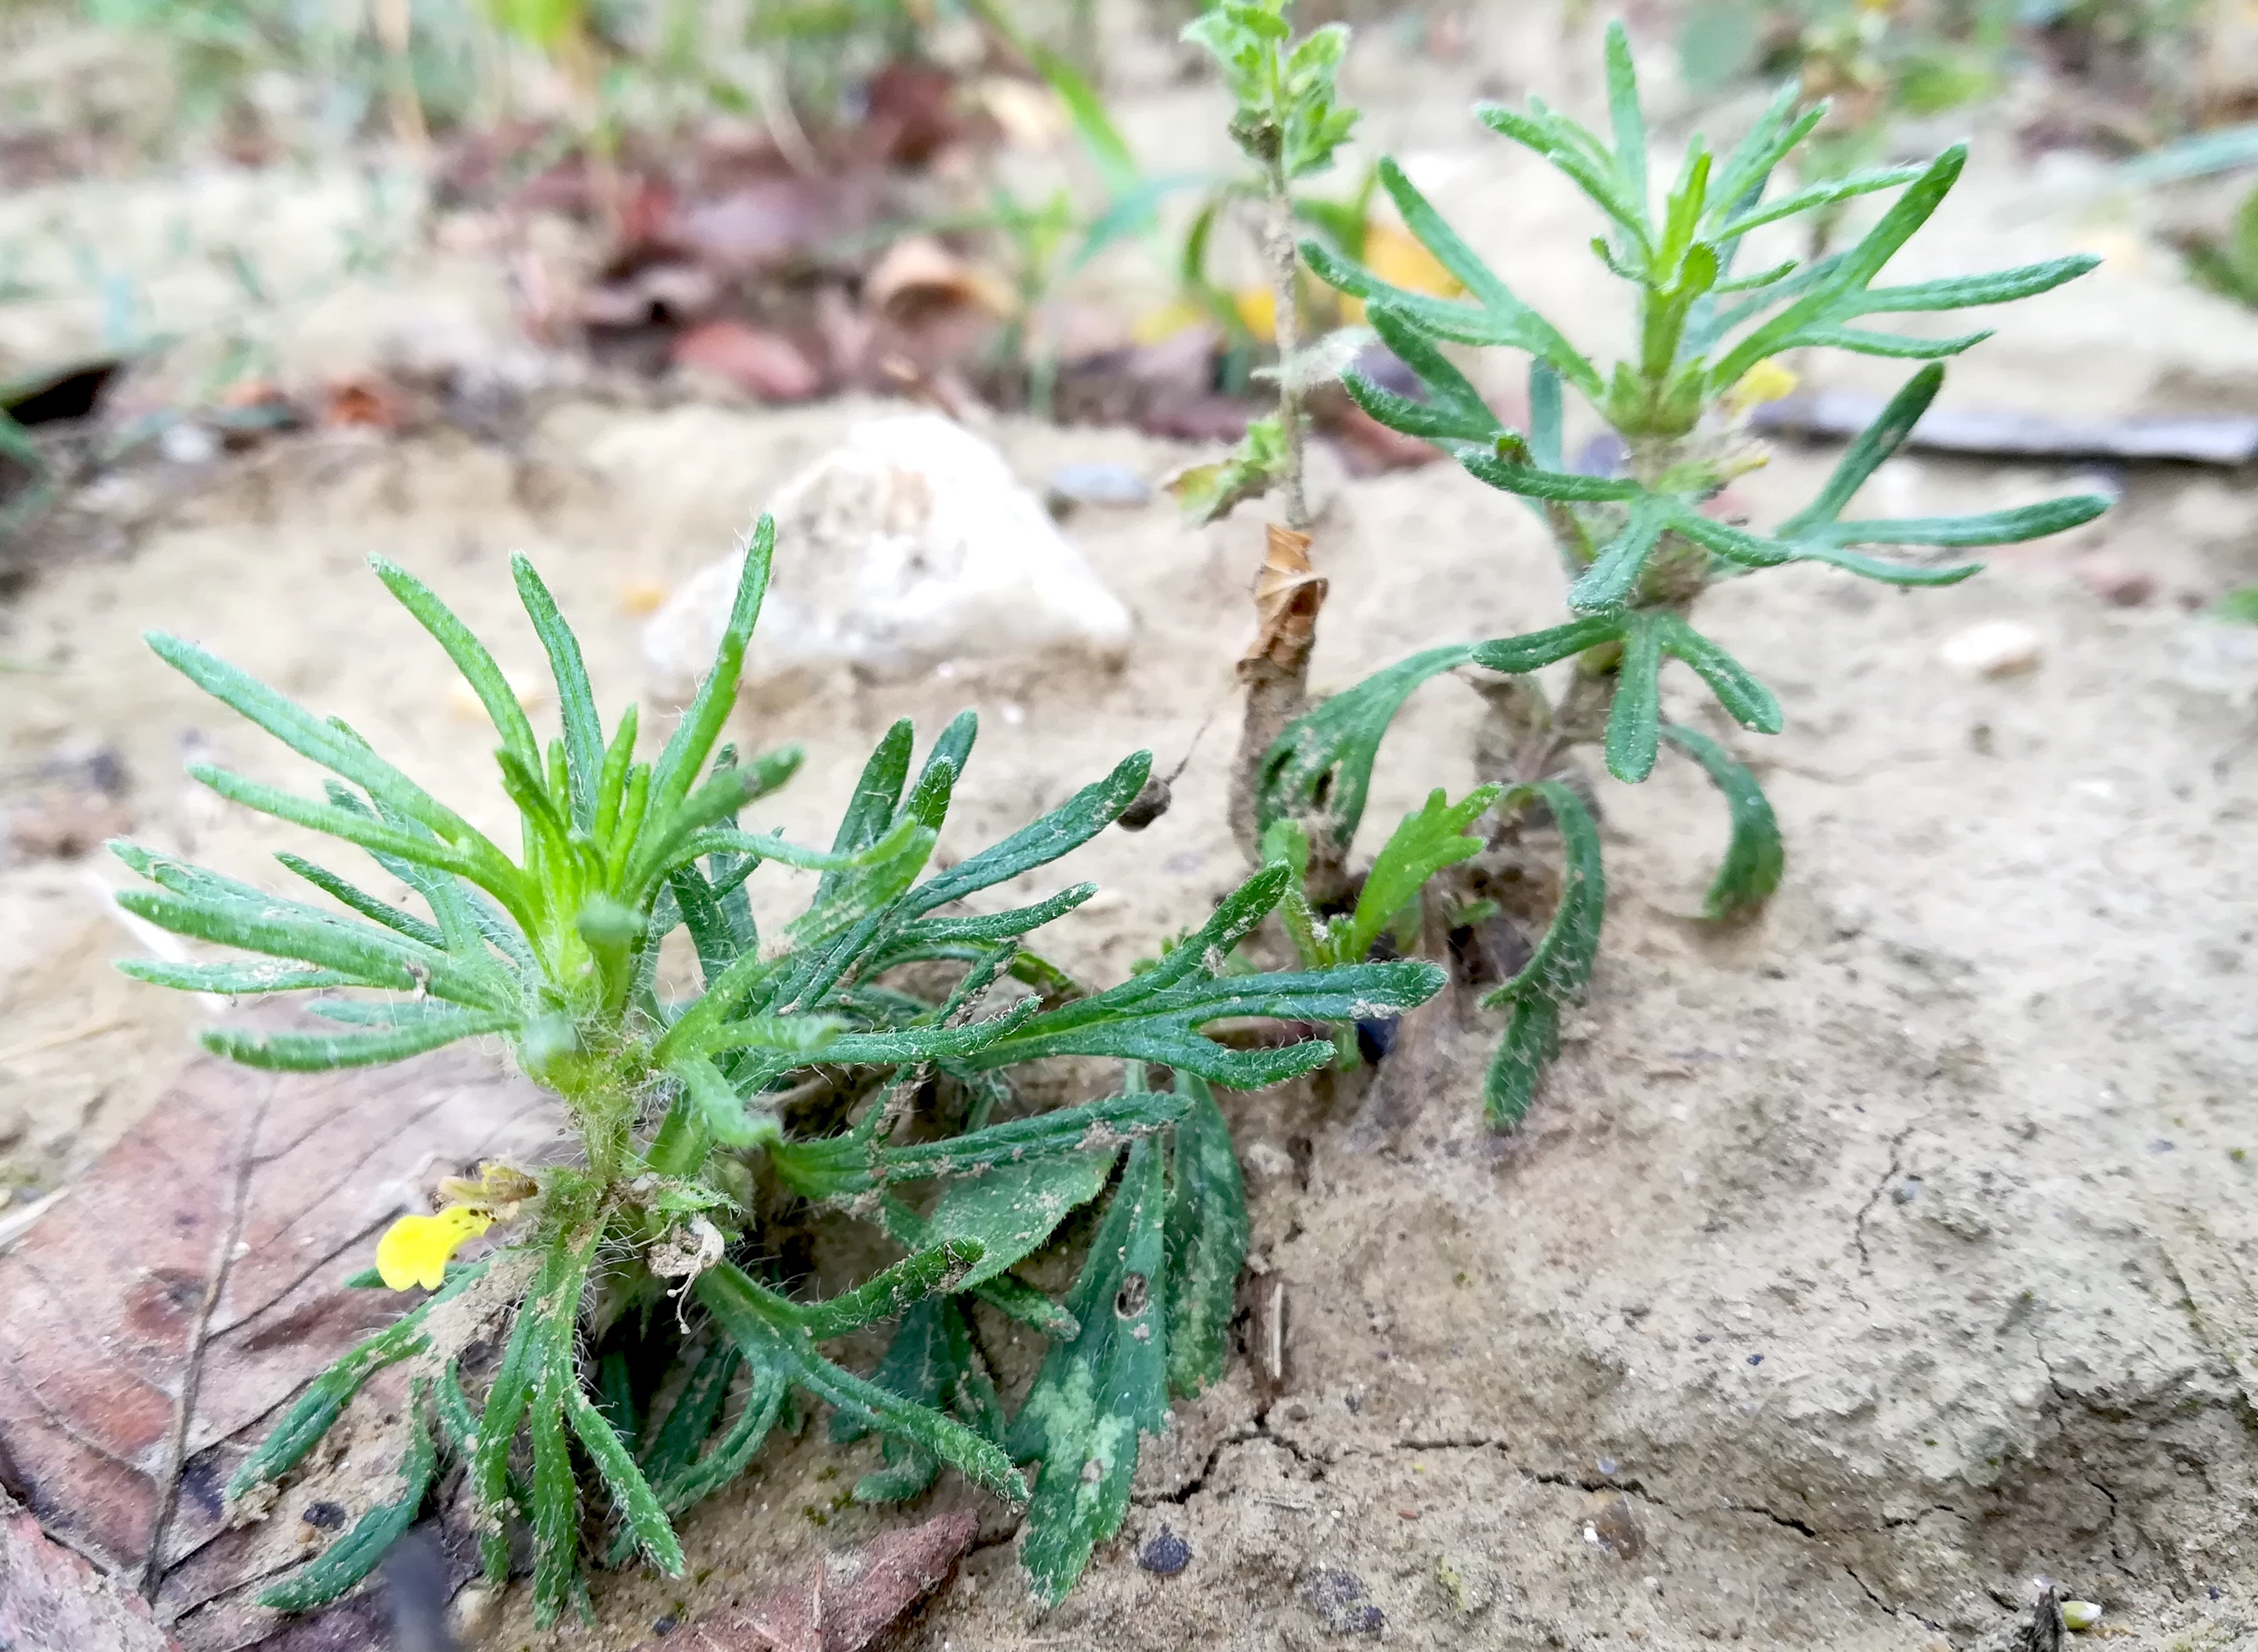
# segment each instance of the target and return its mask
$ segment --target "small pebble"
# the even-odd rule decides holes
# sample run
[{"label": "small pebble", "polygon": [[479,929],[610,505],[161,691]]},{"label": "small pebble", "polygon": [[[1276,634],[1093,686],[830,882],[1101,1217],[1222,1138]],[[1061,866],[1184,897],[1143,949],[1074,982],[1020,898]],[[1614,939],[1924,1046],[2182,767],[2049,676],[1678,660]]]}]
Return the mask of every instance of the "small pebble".
[{"label": "small pebble", "polygon": [[458,1592],[449,1611],[450,1624],[458,1642],[465,1647],[475,1645],[490,1638],[501,1625],[503,1606],[502,1591],[475,1581]]},{"label": "small pebble", "polygon": [[1637,1558],[1644,1549],[1644,1533],[1629,1498],[1622,1493],[1596,1493],[1591,1500],[1589,1518],[1584,1528],[1586,1541],[1619,1559]]},{"label": "small pebble", "polygon": [[1143,478],[1123,465],[1107,463],[1078,463],[1060,466],[1046,479],[1043,490],[1046,502],[1054,514],[1063,514],[1077,506],[1134,508],[1149,503],[1153,488]]},{"label": "small pebble", "polygon": [[1998,678],[2030,671],[2039,664],[2041,654],[2041,638],[2030,627],[2015,620],[1983,621],[1957,632],[1945,641],[1939,650],[1941,659],[1951,670],[1966,677]]},{"label": "small pebble", "polygon": [[1896,1203],[1909,1204],[1918,1197],[1923,1187],[1922,1178],[1908,1176],[1893,1191],[1892,1196]]},{"label": "small pebble", "polygon": [[168,462],[184,466],[208,464],[217,457],[221,450],[220,438],[206,426],[192,422],[184,421],[169,426],[159,439],[160,451]]},{"label": "small pebble", "polygon": [[301,1517],[305,1523],[323,1530],[335,1529],[344,1524],[347,1512],[341,1504],[330,1500],[319,1500],[308,1504]]},{"label": "small pebble", "polygon": [[1747,1359],[1747,1363],[1752,1366],[1761,1365],[1765,1356],[1760,1354],[1750,1354]]},{"label": "small pebble", "polygon": [[1144,1570],[1157,1576],[1174,1577],[1186,1570],[1192,1557],[1192,1551],[1187,1541],[1164,1526],[1145,1542],[1137,1554],[1138,1563]]},{"label": "small pebble", "polygon": [[[522,708],[530,711],[539,706],[547,698],[548,686],[543,680],[528,673],[504,671],[504,680]],[[473,721],[483,720],[486,714],[482,702],[470,684],[458,677],[449,685],[449,708],[459,718]]]},{"label": "small pebble", "polygon": [[639,579],[628,582],[621,587],[618,603],[622,613],[636,617],[643,617],[656,613],[664,603],[670,592],[667,586],[655,580]]}]

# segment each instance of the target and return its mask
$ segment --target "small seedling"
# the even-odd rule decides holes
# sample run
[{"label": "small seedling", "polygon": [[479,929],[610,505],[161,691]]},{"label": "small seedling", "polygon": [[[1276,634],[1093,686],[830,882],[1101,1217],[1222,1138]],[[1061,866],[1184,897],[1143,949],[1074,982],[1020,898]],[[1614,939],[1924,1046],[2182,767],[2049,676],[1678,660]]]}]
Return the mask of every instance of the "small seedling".
[{"label": "small seedling", "polygon": [[[738,812],[785,783],[801,761],[795,748],[742,761],[720,740],[769,576],[773,527],[760,521],[713,669],[655,759],[639,758],[636,712],[603,728],[575,638],[531,565],[515,562],[517,590],[552,666],[563,732],[543,746],[489,652],[419,579],[382,560],[377,574],[447,654],[493,718],[502,787],[520,816],[516,859],[334,720],[320,718],[189,642],[158,635],[152,647],[192,681],[335,776],[318,801],[209,766],[192,772],[223,798],[366,850],[420,911],[289,853],[280,862],[322,898],[290,899],[124,842],[116,853],[154,886],[119,897],[138,918],[252,957],[125,965],[128,974],[176,989],[251,996],[302,991],[326,1030],[209,1029],[206,1047],[252,1067],[302,1072],[400,1061],[462,1040],[495,1036],[564,1109],[578,1154],[554,1166],[489,1165],[386,1233],[363,1284],[431,1293],[318,1377],[234,1477],[238,1500],[296,1471],[378,1370],[404,1365],[411,1394],[396,1492],[262,1599],[302,1610],[353,1588],[416,1516],[445,1459],[465,1467],[489,1578],[508,1577],[515,1526],[529,1526],[537,1618],[585,1600],[590,1555],[683,1570],[675,1519],[742,1472],[799,1396],[832,1407],[836,1436],[884,1436],[885,1463],[856,1493],[881,1502],[915,1495],[945,1464],[1028,1512],[1021,1553],[1039,1599],[1056,1600],[1123,1518],[1140,1436],[1218,1372],[1247,1228],[1226,1130],[1208,1086],[1263,1088],[1330,1061],[1328,1039],[1236,1049],[1199,1031],[1227,1017],[1324,1024],[1397,1013],[1438,991],[1442,972],[1419,961],[1226,974],[1233,947],[1289,893],[1287,869],[1259,871],[1158,963],[1106,991],[1087,989],[1028,947],[1028,937],[1097,893],[1087,883],[1005,911],[964,905],[1088,842],[1138,797],[1150,763],[1139,753],[1032,825],[937,873],[927,866],[976,732],[970,713],[949,724],[912,779],[912,728],[896,723],[871,756],[827,851],[739,827]],[[903,1258],[842,1294],[811,1301],[770,1267],[792,1208],[830,1207],[872,1225]],[[1010,1423],[968,1325],[975,1303],[1035,1327],[1055,1345]],[[1025,1063],[1068,1055],[1127,1063],[1119,1092],[1078,1106],[1027,1112],[1008,1076]],[[1111,1181],[1120,1174],[1079,1280],[1062,1308],[1012,1272]],[[745,883],[769,863],[820,875],[803,915],[763,936]],[[884,1319],[899,1325],[871,1375],[840,1365],[823,1345]],[[685,931],[702,985],[678,996],[662,989],[661,943]],[[583,1500],[607,1507],[609,1537],[588,1549]],[[498,1229],[502,1243],[465,1261],[457,1252]],[[1032,1500],[1015,1464],[1037,1464]]]},{"label": "small seedling", "polygon": [[[1958,146],[1923,166],[1871,170],[1773,194],[1770,181],[1825,117],[1823,106],[1796,113],[1798,89],[1785,88],[1739,145],[1720,158],[1694,137],[1658,211],[1650,186],[1650,152],[1626,32],[1615,25],[1605,46],[1611,133],[1605,138],[1532,99],[1526,110],[1482,107],[1484,124],[1546,158],[1600,209],[1609,231],[1591,244],[1595,259],[1637,291],[1636,326],[1627,357],[1606,370],[1511,292],[1390,160],[1380,177],[1407,226],[1471,295],[1462,303],[1407,290],[1309,240],[1302,255],[1327,282],[1364,301],[1371,326],[1424,385],[1423,400],[1396,394],[1351,370],[1343,381],[1358,405],[1389,428],[1433,442],[1477,479],[1523,499],[1551,533],[1568,584],[1565,621],[1526,635],[1431,649],[1390,667],[1294,720],[1262,757],[1256,789],[1262,826],[1289,819],[1344,854],[1360,820],[1377,748],[1395,713],[1421,682],[1470,663],[1509,677],[1488,694],[1506,758],[1503,833],[1518,832],[1517,811],[1541,802],[1565,846],[1560,898],[1533,958],[1488,1000],[1511,1015],[1484,1089],[1489,1119],[1502,1127],[1520,1120],[1556,1047],[1560,1010],[1582,989],[1596,952],[1606,895],[1596,826],[1564,763],[1577,748],[1599,746],[1609,774],[1630,784],[1647,779],[1665,744],[1694,759],[1728,798],[1734,837],[1708,904],[1721,919],[1759,905],[1779,883],[1783,863],[1776,820],[1753,774],[1715,740],[1662,720],[1659,677],[1668,660],[1689,666],[1734,723],[1761,734],[1779,731],[1783,712],[1772,691],[1689,618],[1708,586],[1763,569],[1814,562],[1897,586],[1949,585],[1978,571],[1977,564],[1877,558],[1859,547],[1961,549],[2032,540],[2092,520],[2107,501],[2084,495],[1980,514],[1897,521],[1844,519],[1864,483],[1899,449],[1937,393],[1949,358],[1989,335],[1918,337],[1860,326],[1863,318],[1998,304],[2045,292],[2085,273],[2098,260],[2081,255],[1991,274],[1878,287],[1885,266],[1945,199],[1966,159]],[[1850,448],[1814,500],[1766,533],[1721,521],[1710,507],[1729,481],[1765,461],[1745,424],[1748,408],[1793,386],[1780,358],[1815,347],[1927,362]],[[1735,272],[1745,240],[1757,230],[1885,191],[1897,196],[1856,244],[1825,259]],[[1530,357],[1528,431],[1508,429],[1445,352],[1449,344],[1520,350]],[[1569,470],[1563,459],[1563,392],[1572,388],[1614,429],[1627,457],[1605,474]],[[1533,674],[1566,663],[1566,686],[1549,697]]]}]

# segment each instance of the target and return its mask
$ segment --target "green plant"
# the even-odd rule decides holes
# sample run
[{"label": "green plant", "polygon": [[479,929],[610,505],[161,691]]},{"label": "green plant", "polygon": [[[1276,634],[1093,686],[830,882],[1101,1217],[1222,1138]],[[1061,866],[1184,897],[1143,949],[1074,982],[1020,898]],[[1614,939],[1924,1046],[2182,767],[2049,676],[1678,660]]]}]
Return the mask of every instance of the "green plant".
[{"label": "green plant", "polygon": [[[912,779],[912,730],[898,722],[873,752],[828,851],[739,829],[737,813],[792,775],[796,748],[742,761],[720,740],[768,578],[773,528],[761,521],[713,669],[655,759],[639,759],[636,710],[603,729],[574,636],[529,564],[514,564],[520,597],[553,667],[562,734],[543,745],[488,652],[425,585],[382,560],[377,574],[442,648],[492,715],[501,782],[522,830],[516,860],[335,720],[322,719],[187,642],[152,635],[162,659],[333,776],[319,801],[209,766],[192,772],[223,798],[366,850],[424,909],[399,906],[295,854],[279,858],[326,902],[288,899],[124,842],[115,852],[153,885],[119,898],[147,922],[252,957],[124,966],[157,985],[231,995],[309,992],[317,1031],[208,1030],[206,1047],[252,1067],[300,1072],[396,1061],[466,1039],[500,1036],[526,1074],[557,1095],[579,1145],[577,1161],[533,1172],[502,1165],[448,1187],[445,1208],[395,1223],[363,1283],[437,1289],[318,1378],[234,1477],[230,1495],[245,1499],[299,1465],[376,1370],[405,1363],[413,1389],[398,1492],[265,1598],[299,1609],[351,1588],[416,1514],[444,1457],[466,1465],[490,1578],[508,1575],[513,1521],[530,1524],[536,1613],[545,1622],[584,1595],[583,1492],[599,1491],[614,1520],[607,1556],[681,1570],[674,1518],[742,1471],[799,1394],[834,1407],[841,1435],[882,1434],[888,1464],[858,1489],[878,1500],[913,1494],[946,1463],[1007,1500],[1026,1496],[1014,1462],[1040,1458],[1023,1551],[1039,1595],[1055,1599],[1123,1514],[1140,1432],[1158,1427],[1168,1400],[1215,1377],[1246,1234],[1243,1206],[1211,1084],[1257,1088],[1328,1061],[1327,1039],[1234,1049],[1199,1031],[1229,1017],[1320,1023],[1397,1012],[1438,990],[1441,972],[1417,961],[1230,975],[1222,961],[1289,890],[1282,869],[1257,873],[1157,963],[1104,992],[1087,989],[1027,947],[1028,936],[1096,893],[1087,883],[1007,911],[962,904],[1089,841],[1138,796],[1150,764],[1140,753],[1025,829],[936,873],[927,865],[976,732],[969,713],[948,725]],[[906,1254],[851,1291],[811,1301],[767,1267],[793,1209],[812,1203],[854,1215]],[[1040,1328],[1060,1344],[1009,1429],[964,1325],[975,1301]],[[1063,1309],[1011,1272],[1104,1189],[1128,1149],[1099,1239]],[[1129,1063],[1119,1093],[1077,1106],[1026,1112],[1007,1076],[1024,1063],[1070,1055]],[[766,862],[820,874],[805,913],[763,938],[744,884]],[[872,1376],[838,1365],[821,1344],[889,1317],[902,1322]],[[662,941],[686,931],[702,985],[679,996],[662,987]],[[507,1242],[465,1263],[456,1249],[499,1223]],[[1173,1072],[1174,1093],[1147,1088],[1146,1062]]]},{"label": "green plant", "polygon": [[[1599,745],[1608,773],[1628,783],[1647,779],[1665,741],[1695,758],[1728,796],[1736,836],[1708,910],[1725,917],[1761,904],[1782,871],[1777,826],[1753,776],[1713,740],[1662,721],[1659,675],[1672,658],[1692,669],[1734,723],[1777,733],[1783,713],[1772,691],[1688,617],[1709,585],[1762,569],[1814,562],[1901,587],[1951,585],[1978,568],[1873,557],[1857,547],[1963,548],[2030,540],[2092,519],[2107,502],[2088,495],[1970,516],[1883,521],[1844,518],[1863,485],[1904,441],[1940,387],[1946,358],[1988,335],[1920,337],[1857,326],[1861,318],[2001,303],[2044,292],[2084,273],[2096,260],[2077,256],[1997,273],[1877,287],[1888,260],[1938,208],[1965,159],[1955,147],[1926,166],[1872,171],[1766,196],[1771,178],[1824,116],[1786,88],[1739,145],[1720,159],[1695,137],[1658,213],[1651,200],[1647,138],[1626,33],[1616,25],[1606,45],[1611,141],[1532,101],[1526,112],[1483,107],[1483,123],[1550,160],[1609,221],[1594,255],[1637,294],[1630,355],[1606,371],[1510,291],[1390,161],[1381,178],[1409,227],[1472,296],[1460,303],[1400,289],[1311,241],[1302,251],[1317,274],[1366,302],[1370,324],[1424,383],[1424,401],[1395,394],[1352,371],[1343,380],[1358,404],[1385,425],[1436,443],[1476,479],[1522,499],[1551,531],[1568,585],[1565,622],[1526,635],[1429,649],[1331,698],[1291,723],[1261,759],[1257,801],[1263,826],[1288,819],[1345,854],[1360,819],[1376,750],[1396,712],[1421,682],[1469,663],[1507,676],[1487,694],[1505,755],[1499,851],[1517,851],[1523,809],[1541,804],[1564,840],[1562,895],[1533,959],[1490,999],[1512,1013],[1484,1090],[1489,1118],[1508,1126],[1523,1116],[1555,1045],[1559,1007],[1580,989],[1595,952],[1605,895],[1597,830],[1562,766],[1574,748]],[[1927,361],[1845,454],[1816,498],[1767,533],[1733,525],[1704,510],[1731,479],[1764,461],[1744,423],[1745,403],[1782,354],[1820,347]],[[1894,190],[1898,195],[1857,242],[1828,258],[1736,274],[1735,257],[1750,231],[1863,195]],[[1530,356],[1529,431],[1509,429],[1445,355],[1445,344],[1515,348]],[[1562,461],[1563,386],[1574,388],[1623,440],[1622,473],[1580,474]],[[1558,698],[1543,692],[1533,674],[1559,663],[1567,669]]]}]

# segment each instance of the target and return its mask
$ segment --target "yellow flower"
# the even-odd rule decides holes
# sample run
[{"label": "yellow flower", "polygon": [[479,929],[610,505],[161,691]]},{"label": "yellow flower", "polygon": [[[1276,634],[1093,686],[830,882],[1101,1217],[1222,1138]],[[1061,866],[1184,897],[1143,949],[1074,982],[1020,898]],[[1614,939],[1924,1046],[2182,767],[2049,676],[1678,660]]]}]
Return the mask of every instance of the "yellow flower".
[{"label": "yellow flower", "polygon": [[1793,393],[1800,382],[1796,374],[1776,361],[1769,360],[1757,363],[1735,384],[1725,398],[1728,405],[1735,413],[1743,413],[1757,407],[1780,400]]},{"label": "yellow flower", "polygon": [[1232,306],[1242,323],[1254,338],[1264,341],[1275,340],[1277,310],[1275,292],[1267,286],[1248,286],[1234,289],[1231,294]]},{"label": "yellow flower", "polygon": [[495,1217],[486,1211],[462,1205],[451,1205],[432,1215],[408,1215],[395,1221],[380,1238],[376,1253],[376,1266],[385,1287],[398,1292],[419,1286],[429,1290],[441,1286],[447,1263],[459,1247],[493,1225]]},{"label": "yellow flower", "polygon": [[[1447,299],[1463,292],[1462,285],[1441,265],[1421,242],[1402,230],[1388,223],[1372,223],[1367,229],[1363,262],[1381,280],[1407,290]],[[1365,313],[1362,300],[1349,299],[1343,304],[1344,319],[1353,323],[1362,321]]]}]

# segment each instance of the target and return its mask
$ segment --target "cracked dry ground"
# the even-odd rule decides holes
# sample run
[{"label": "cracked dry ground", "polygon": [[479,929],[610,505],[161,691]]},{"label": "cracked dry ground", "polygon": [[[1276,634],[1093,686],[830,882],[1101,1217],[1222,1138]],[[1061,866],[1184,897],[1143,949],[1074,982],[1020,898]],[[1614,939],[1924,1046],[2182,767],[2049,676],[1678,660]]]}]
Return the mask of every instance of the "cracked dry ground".
[{"label": "cracked dry ground", "polygon": [[[1506,1140],[1480,1129],[1473,1099],[1493,1027],[1464,1003],[1421,1011],[1374,1086],[1233,1098],[1255,1229],[1258,1297],[1285,1287],[1282,1381],[1242,1360],[1150,1450],[1128,1526],[1058,1612],[1031,1619],[1001,1510],[983,1505],[983,1545],[899,1641],[917,1652],[1080,1648],[1566,1646],[1975,1647],[2002,1631],[2036,1574],[2104,1604],[2124,1646],[2223,1647],[2247,1634],[2252,1599],[2253,1175],[2250,822],[2258,805],[2254,638],[2159,606],[2107,610],[2068,576],[2063,559],[2096,545],[2169,549],[2212,582],[2253,577],[2239,532],[2203,542],[2186,525],[2242,514],[2219,484],[2136,474],[2123,507],[2078,542],[2011,557],[1970,585],[1906,598],[1800,570],[1720,588],[1704,618],[1782,697],[1787,733],[1736,743],[1763,769],[1790,844],[1786,886],[1757,925],[1718,934],[1693,918],[1722,837],[1721,810],[1696,775],[1669,766],[1637,791],[1601,784],[1613,901],[1594,989],[1530,1122]],[[484,753],[435,677],[358,682],[338,638],[408,656],[409,621],[371,611],[352,559],[384,549],[438,581],[473,625],[514,639],[501,552],[529,548],[584,627],[600,678],[634,680],[635,622],[616,606],[625,578],[679,579],[860,409],[777,415],[578,405],[550,416],[529,445],[556,484],[545,503],[503,459],[440,436],[352,456],[290,445],[114,564],[58,570],[22,606],[27,647],[67,640],[82,669],[53,688],[55,718],[123,745],[136,775],[167,776],[182,730],[206,730],[238,762],[257,748],[138,659],[132,633],[161,619],[417,755],[418,775],[481,795]],[[1120,677],[841,687],[738,734],[811,748],[774,822],[802,838],[823,832],[871,740],[902,713],[928,731],[968,701],[988,713],[955,848],[1019,824],[1139,744],[1174,760],[1225,691],[1254,524],[1187,534],[1159,508],[1076,521],[1075,533],[1140,619],[1139,656]],[[1335,592],[1317,670],[1325,689],[1436,641],[1528,629],[1558,617],[1550,555],[1515,503],[1442,469],[1353,485],[1324,527]],[[625,1648],[659,1620],[749,1598],[805,1559],[904,1518],[845,1502],[870,1450],[834,1450],[811,1429],[687,1522],[691,1579],[607,1578],[597,1622],[540,1644]],[[1108,891],[1062,928],[1063,962],[1104,980],[1204,911],[1239,870],[1222,819],[1224,741],[1210,738],[1176,785],[1177,807],[1140,837],[1107,833],[1069,869]],[[1423,692],[1384,755],[1369,820],[1382,829],[1434,783],[1470,784],[1475,698],[1445,683]],[[2012,614],[2041,634],[2044,663],[2023,678],[1968,684],[1934,664],[1938,641],[1974,620]],[[1074,457],[1163,470],[1182,453],[1127,434],[1006,428],[1000,439],[1021,476]],[[2049,479],[1918,461],[1899,475],[1919,514]],[[1786,452],[1745,488],[1761,518],[1808,492],[1828,457]],[[0,873],[18,912],[77,912],[75,871]],[[286,834],[206,819],[204,852],[246,874]],[[128,1044],[158,1067],[193,1009],[143,995]],[[77,992],[112,947],[100,933],[32,979]],[[1191,1550],[1172,1577],[1137,1563],[1164,1526]],[[1666,715],[1710,727],[1711,709],[1668,680]],[[492,1647],[537,1643],[515,1597]],[[143,794],[144,825],[164,828],[169,779]],[[1034,1351],[987,1324],[1007,1372]],[[858,1259],[824,1260],[827,1288]]]}]

